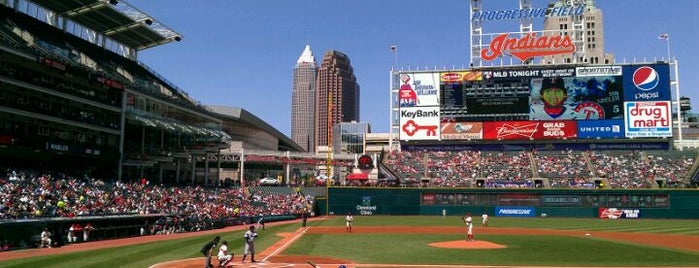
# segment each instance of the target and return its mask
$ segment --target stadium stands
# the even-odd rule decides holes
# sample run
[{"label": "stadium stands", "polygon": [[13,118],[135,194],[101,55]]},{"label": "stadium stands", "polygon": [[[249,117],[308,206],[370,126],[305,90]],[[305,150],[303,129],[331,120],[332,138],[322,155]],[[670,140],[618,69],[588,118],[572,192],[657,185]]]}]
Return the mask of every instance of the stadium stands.
[{"label": "stadium stands", "polygon": [[537,172],[539,176],[548,178],[551,188],[594,188],[595,184],[590,179],[594,173],[590,170],[585,152],[581,152],[569,150],[567,151],[538,151],[534,152],[535,160],[537,164]]},{"label": "stadium stands", "polygon": [[[442,151],[423,151],[389,152],[384,164],[399,175],[405,186],[458,187],[481,187],[476,181],[483,180],[483,188],[530,188],[535,187],[533,180],[534,174],[549,181],[546,187],[557,188],[583,188],[590,189],[598,187],[596,180],[609,182],[608,187],[626,189],[632,188],[683,187],[691,186],[690,176],[695,168],[694,163],[697,156],[697,151],[584,151],[566,150],[562,151],[520,151],[498,152],[463,151],[456,152]],[[420,182],[429,181],[429,184],[411,183],[415,181]]]}]

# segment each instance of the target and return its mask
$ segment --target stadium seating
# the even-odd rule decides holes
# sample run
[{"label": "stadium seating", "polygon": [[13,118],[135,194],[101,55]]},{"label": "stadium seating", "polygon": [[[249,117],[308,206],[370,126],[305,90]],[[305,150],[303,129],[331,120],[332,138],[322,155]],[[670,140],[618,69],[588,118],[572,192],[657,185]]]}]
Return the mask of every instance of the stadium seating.
[{"label": "stadium seating", "polygon": [[674,151],[647,151],[646,153],[652,173],[655,175],[655,179],[658,181],[664,182],[664,187],[673,188],[683,188],[688,187],[691,183],[689,180],[689,174],[694,166],[697,155],[697,151],[693,150],[681,151]]},{"label": "stadium seating", "polygon": [[566,151],[538,151],[534,152],[535,160],[537,167],[537,172],[540,177],[548,178],[551,188],[595,188],[595,183],[589,180],[593,174],[589,167],[585,152],[568,150]]},{"label": "stadium seating", "polygon": [[312,205],[312,196],[304,197],[291,188],[283,187],[252,187],[245,190],[238,188],[207,188],[201,187],[152,185],[146,180],[128,183],[117,182],[109,183],[98,179],[73,177],[62,174],[31,170],[21,170],[5,169],[0,174],[0,200],[4,200],[0,207],[0,220],[11,220],[50,217],[65,217],[69,218],[87,216],[167,214],[188,219],[192,223],[190,228],[201,228],[201,222],[220,221],[238,217],[250,217],[274,215],[296,215],[301,208]]},{"label": "stadium seating", "polygon": [[[384,164],[395,171],[404,180],[403,186],[457,187],[480,187],[476,182],[480,180],[484,182],[482,187],[491,188],[530,188],[536,186],[532,180],[533,176],[545,178],[551,188],[579,188],[592,189],[597,187],[595,181],[601,178],[609,182],[608,188],[646,188],[669,187],[677,188],[688,187],[692,184],[689,178],[695,169],[694,165],[697,151],[581,151],[565,150],[563,151],[520,151],[498,152],[462,151],[455,152],[445,151],[408,151],[387,153],[387,158]],[[430,181],[426,186],[425,180]]]}]

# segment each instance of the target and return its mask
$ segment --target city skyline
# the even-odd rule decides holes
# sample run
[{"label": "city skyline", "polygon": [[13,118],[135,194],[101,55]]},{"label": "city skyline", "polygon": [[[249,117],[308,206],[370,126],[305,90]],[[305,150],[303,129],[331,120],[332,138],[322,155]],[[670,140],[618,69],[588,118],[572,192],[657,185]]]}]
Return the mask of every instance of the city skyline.
[{"label": "city skyline", "polygon": [[[308,43],[318,52],[336,49],[350,55],[358,82],[362,85],[361,106],[361,121],[371,123],[373,132],[389,132],[389,72],[392,67],[403,69],[465,68],[468,64],[468,1],[364,1],[328,3],[318,3],[308,0],[289,3],[282,1],[213,1],[200,5],[174,0],[164,7],[159,1],[132,0],[128,2],[184,36],[181,41],[139,52],[139,59],[203,103],[224,105],[243,108],[260,117],[286,135],[291,136],[291,114],[292,70],[300,52]],[[691,12],[699,8],[699,3],[690,0],[671,4],[655,1],[596,1],[597,6],[604,11],[605,51],[615,55],[616,63],[659,59],[667,56],[669,40],[657,38],[664,33],[668,33],[672,43],[669,52],[680,60],[681,95],[690,97],[695,105],[699,99],[699,93],[691,90],[699,85],[699,78],[691,75],[699,67],[699,62],[689,46],[699,41],[699,37],[691,34],[690,29],[699,24],[699,20]],[[491,33],[517,31],[517,20],[486,22],[484,30]],[[483,4],[486,10],[517,9],[517,1],[491,1]],[[534,19],[534,30],[543,29],[543,19]],[[532,5],[536,8],[545,7],[548,1],[535,0]],[[398,49],[390,50],[390,45],[395,45]]]}]

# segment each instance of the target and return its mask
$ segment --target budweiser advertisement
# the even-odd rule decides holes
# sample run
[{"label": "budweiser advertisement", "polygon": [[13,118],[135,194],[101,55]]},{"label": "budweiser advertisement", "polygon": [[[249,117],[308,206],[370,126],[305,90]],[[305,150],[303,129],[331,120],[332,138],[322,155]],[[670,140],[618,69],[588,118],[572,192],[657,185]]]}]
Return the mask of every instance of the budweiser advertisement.
[{"label": "budweiser advertisement", "polygon": [[577,137],[577,122],[572,120],[563,120],[559,121],[511,121],[489,122],[483,122],[483,139],[510,140],[523,140],[546,139],[565,139]]},{"label": "budweiser advertisement", "polygon": [[607,208],[600,207],[598,210],[598,217],[601,219],[619,219],[621,218],[626,219],[633,219],[640,218],[640,209],[627,209],[611,208]]},{"label": "budweiser advertisement", "polygon": [[528,33],[521,37],[513,37],[506,34],[501,34],[493,38],[490,43],[489,47],[485,48],[481,50],[481,58],[487,61],[491,61],[501,56],[509,54],[522,61],[525,61],[534,57],[547,56],[562,54],[570,54],[576,51],[576,47],[568,35],[544,35],[540,36],[536,33]]}]

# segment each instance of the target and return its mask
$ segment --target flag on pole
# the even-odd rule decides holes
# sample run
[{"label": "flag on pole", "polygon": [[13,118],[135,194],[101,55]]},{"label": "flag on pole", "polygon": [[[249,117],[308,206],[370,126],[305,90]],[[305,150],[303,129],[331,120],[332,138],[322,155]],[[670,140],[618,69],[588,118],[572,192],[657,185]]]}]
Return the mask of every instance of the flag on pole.
[{"label": "flag on pole", "polygon": [[657,37],[662,40],[667,40],[669,38],[669,34],[668,33],[664,33],[662,34],[661,34]]}]

